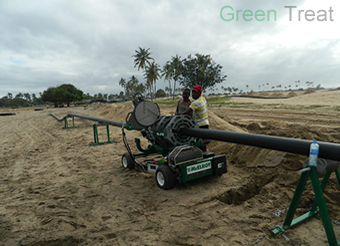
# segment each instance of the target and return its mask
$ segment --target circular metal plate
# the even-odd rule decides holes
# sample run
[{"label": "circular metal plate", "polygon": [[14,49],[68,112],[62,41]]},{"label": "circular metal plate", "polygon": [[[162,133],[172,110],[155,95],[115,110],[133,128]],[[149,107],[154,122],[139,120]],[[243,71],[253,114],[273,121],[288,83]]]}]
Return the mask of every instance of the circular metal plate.
[{"label": "circular metal plate", "polygon": [[160,114],[159,108],[158,105],[150,101],[142,101],[136,106],[134,111],[135,115],[135,118],[138,123],[143,126],[149,126],[155,123],[157,120]]}]

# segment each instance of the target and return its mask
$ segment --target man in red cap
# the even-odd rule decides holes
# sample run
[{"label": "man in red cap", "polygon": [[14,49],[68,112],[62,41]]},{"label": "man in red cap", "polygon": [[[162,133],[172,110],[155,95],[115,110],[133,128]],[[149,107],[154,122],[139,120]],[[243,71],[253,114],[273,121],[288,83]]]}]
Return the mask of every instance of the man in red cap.
[{"label": "man in red cap", "polygon": [[[202,96],[202,89],[201,85],[196,85],[192,90],[192,96],[194,100],[190,105],[189,108],[182,114],[187,114],[192,115],[200,129],[202,128],[209,129],[208,112],[207,103],[206,99]],[[200,148],[204,151],[206,151],[206,146],[202,147],[204,148]]]}]

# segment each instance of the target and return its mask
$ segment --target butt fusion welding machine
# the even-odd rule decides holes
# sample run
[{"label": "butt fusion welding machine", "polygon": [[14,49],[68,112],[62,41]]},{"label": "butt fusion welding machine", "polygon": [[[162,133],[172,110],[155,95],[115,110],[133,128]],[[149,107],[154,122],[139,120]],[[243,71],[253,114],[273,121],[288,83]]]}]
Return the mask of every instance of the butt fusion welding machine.
[{"label": "butt fusion welding machine", "polygon": [[[141,134],[152,144],[145,148],[141,148],[140,139],[135,138],[136,147],[141,152],[137,153],[132,153],[125,135],[123,126],[123,141],[127,150],[122,157],[122,164],[124,168],[133,169],[137,166],[141,171],[155,173],[156,182],[159,187],[166,190],[174,187],[176,182],[182,183],[202,177],[210,175],[215,175],[220,176],[227,171],[226,155],[216,155],[211,152],[203,152],[199,147],[205,144],[204,140],[181,134],[179,134],[179,130],[185,128],[198,128],[194,120],[188,115],[181,115],[161,116],[159,108],[157,104],[153,102],[145,100],[141,94],[138,93],[134,95],[133,103],[135,109],[127,115],[125,128],[129,130],[140,130]],[[140,157],[146,157],[154,154],[160,154],[164,157],[157,161],[151,160],[145,160],[140,162],[135,161]]]}]

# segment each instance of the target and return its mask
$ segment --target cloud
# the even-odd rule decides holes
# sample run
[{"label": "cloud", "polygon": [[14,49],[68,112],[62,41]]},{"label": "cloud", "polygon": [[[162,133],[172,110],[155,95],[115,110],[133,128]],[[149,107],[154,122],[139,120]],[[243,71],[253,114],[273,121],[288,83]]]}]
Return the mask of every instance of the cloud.
[{"label": "cloud", "polygon": [[[222,64],[224,73],[229,76],[223,85],[238,87],[245,90],[247,84],[255,89],[262,83],[279,83],[288,85],[296,80],[318,81],[324,86],[338,86],[337,82],[340,52],[339,33],[333,30],[339,30],[339,22],[337,12],[340,7],[337,1],[312,3],[308,1],[288,1],[284,3],[270,0],[256,2],[247,0],[243,1],[154,1],[120,0],[114,1],[104,0],[97,2],[88,0],[62,1],[53,0],[44,2],[33,0],[28,4],[21,0],[2,0],[0,4],[0,86],[0,98],[10,92],[14,94],[20,92],[39,93],[52,86],[57,86],[64,83],[70,83],[87,93],[93,94],[102,93],[119,93],[122,89],[118,84],[119,78],[128,78],[134,75],[143,82],[143,73],[134,68],[132,56],[139,47],[150,48],[152,55],[161,66],[177,54],[184,58],[191,54],[210,54],[216,63]],[[241,20],[228,22],[221,20],[220,11],[227,4],[237,10],[250,10],[254,13],[258,10],[276,10],[277,21],[247,21]],[[293,5],[300,9],[328,9],[332,4],[334,11],[334,22],[325,22],[289,21],[288,11],[284,6]],[[162,79],[156,83],[159,88],[168,86]]]}]

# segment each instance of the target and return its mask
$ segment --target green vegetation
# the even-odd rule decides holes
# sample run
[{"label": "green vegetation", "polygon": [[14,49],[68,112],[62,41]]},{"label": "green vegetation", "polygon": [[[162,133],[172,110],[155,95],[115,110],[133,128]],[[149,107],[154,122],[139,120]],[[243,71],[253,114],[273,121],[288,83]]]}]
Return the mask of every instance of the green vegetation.
[{"label": "green vegetation", "polygon": [[74,194],[75,193],[80,189],[76,187],[70,187],[69,191]]},{"label": "green vegetation", "polygon": [[323,110],[329,110],[340,111],[340,107],[331,107],[327,105],[312,105],[308,106],[298,105],[294,105],[274,104],[257,104],[253,103],[229,102],[217,104],[210,104],[210,106],[208,101],[208,105],[211,107],[219,107],[234,108],[238,108],[259,109],[263,109],[292,110],[314,110],[318,109]]},{"label": "green vegetation", "polygon": [[[225,96],[223,97],[212,97],[207,99],[208,105],[209,106],[227,106],[232,104],[229,101],[232,99],[229,97]],[[177,103],[180,98],[181,97],[176,97],[178,98],[168,98],[156,99],[154,102],[161,105],[177,105]]]},{"label": "green vegetation", "polygon": [[333,107],[335,111],[340,111],[340,106],[336,106],[334,107]]},{"label": "green vegetation", "polygon": [[159,98],[162,97],[166,97],[166,92],[164,90],[160,89],[159,90],[158,89],[155,95],[155,96]]},{"label": "green vegetation", "polygon": [[224,97],[211,97],[207,99],[208,106],[215,106],[230,105],[230,102],[231,98],[226,96],[222,96]]},{"label": "green vegetation", "polygon": [[169,87],[165,87],[165,92],[174,98],[177,88],[177,82],[185,88],[191,88],[199,83],[204,90],[215,87],[219,83],[224,82],[227,76],[223,74],[221,65],[215,63],[209,55],[195,54],[194,56],[190,55],[187,58],[183,59],[178,55],[171,57],[171,61],[168,61],[162,68],[156,63],[154,58],[151,55],[150,48],[147,49],[139,47],[139,50],[135,50],[135,55],[131,56],[134,58],[134,66],[144,71],[145,84],[141,83],[133,75],[129,81],[127,81],[122,77],[119,81],[119,85],[123,87],[125,91],[125,95],[130,96],[135,92],[139,92],[150,98],[157,97],[157,93],[156,82],[162,78],[169,83]]},{"label": "green vegetation", "polygon": [[321,109],[329,108],[329,106],[325,105],[311,105],[307,106],[299,105],[293,105],[275,104],[264,104],[262,105],[256,104],[256,108],[265,109],[281,109],[298,110],[310,110],[322,108]]},{"label": "green vegetation", "polygon": [[[169,61],[164,65],[163,69],[163,73],[164,79],[168,81],[169,83],[169,87],[167,87],[167,91],[168,91],[171,97],[171,94],[173,98],[175,97],[176,87],[177,81],[180,79],[181,75],[182,64],[181,57],[177,55],[175,57],[171,56],[171,61]],[[171,81],[173,82],[173,86],[171,85]]]},{"label": "green vegetation", "polygon": [[33,93],[34,94],[24,93],[18,93],[14,98],[12,94],[13,93],[8,93],[7,95],[1,98],[0,99],[0,107],[23,107],[39,105],[43,104],[43,102],[41,98],[35,97],[37,96]]},{"label": "green vegetation", "polygon": [[90,183],[97,181],[99,179],[96,177],[92,177],[86,180],[86,181]]},{"label": "green vegetation", "polygon": [[181,75],[179,79],[179,83],[184,87],[191,88],[198,84],[201,84],[203,91],[209,88],[213,88],[216,84],[224,82],[227,76],[223,74],[221,65],[215,63],[209,55],[194,54],[196,55],[194,56],[189,55],[187,58],[182,60],[182,64]]},{"label": "green vegetation", "polygon": [[255,104],[251,103],[240,103],[230,102],[224,105],[219,105],[219,107],[225,106],[231,108],[253,108],[251,107]]},{"label": "green vegetation", "polygon": [[[247,102],[231,102],[231,98],[226,96],[218,96],[216,97],[210,97],[207,99],[208,107],[214,107],[237,108],[257,109],[261,109],[294,110],[323,110],[340,111],[340,106],[333,107],[326,105],[311,105],[309,106],[297,105],[273,104],[259,104]],[[170,98],[164,98],[155,100],[154,102],[160,105],[164,105],[176,107],[176,105],[180,97],[174,99]]]},{"label": "green vegetation", "polygon": [[[132,75],[128,81],[127,81],[123,78],[120,79],[119,84],[119,85],[123,87],[125,91],[125,95],[128,96],[133,96],[134,93],[138,91],[139,92],[144,92],[146,89],[145,85],[139,82],[139,81],[133,74],[133,77]],[[121,97],[123,97],[123,92],[122,92],[120,96]]]},{"label": "green vegetation", "polygon": [[80,101],[84,99],[84,93],[80,90],[77,89],[77,88],[70,84],[64,84],[55,88],[52,87],[47,89],[48,90],[44,91],[41,97],[43,101],[51,102],[55,104],[55,107],[58,107],[58,104],[62,103],[66,103],[69,108],[70,102],[79,101]]},{"label": "green vegetation", "polygon": [[179,99],[179,97],[174,99],[172,98],[166,98],[158,99],[154,100],[154,102],[160,105],[166,105],[171,106],[172,104],[175,108]]}]

